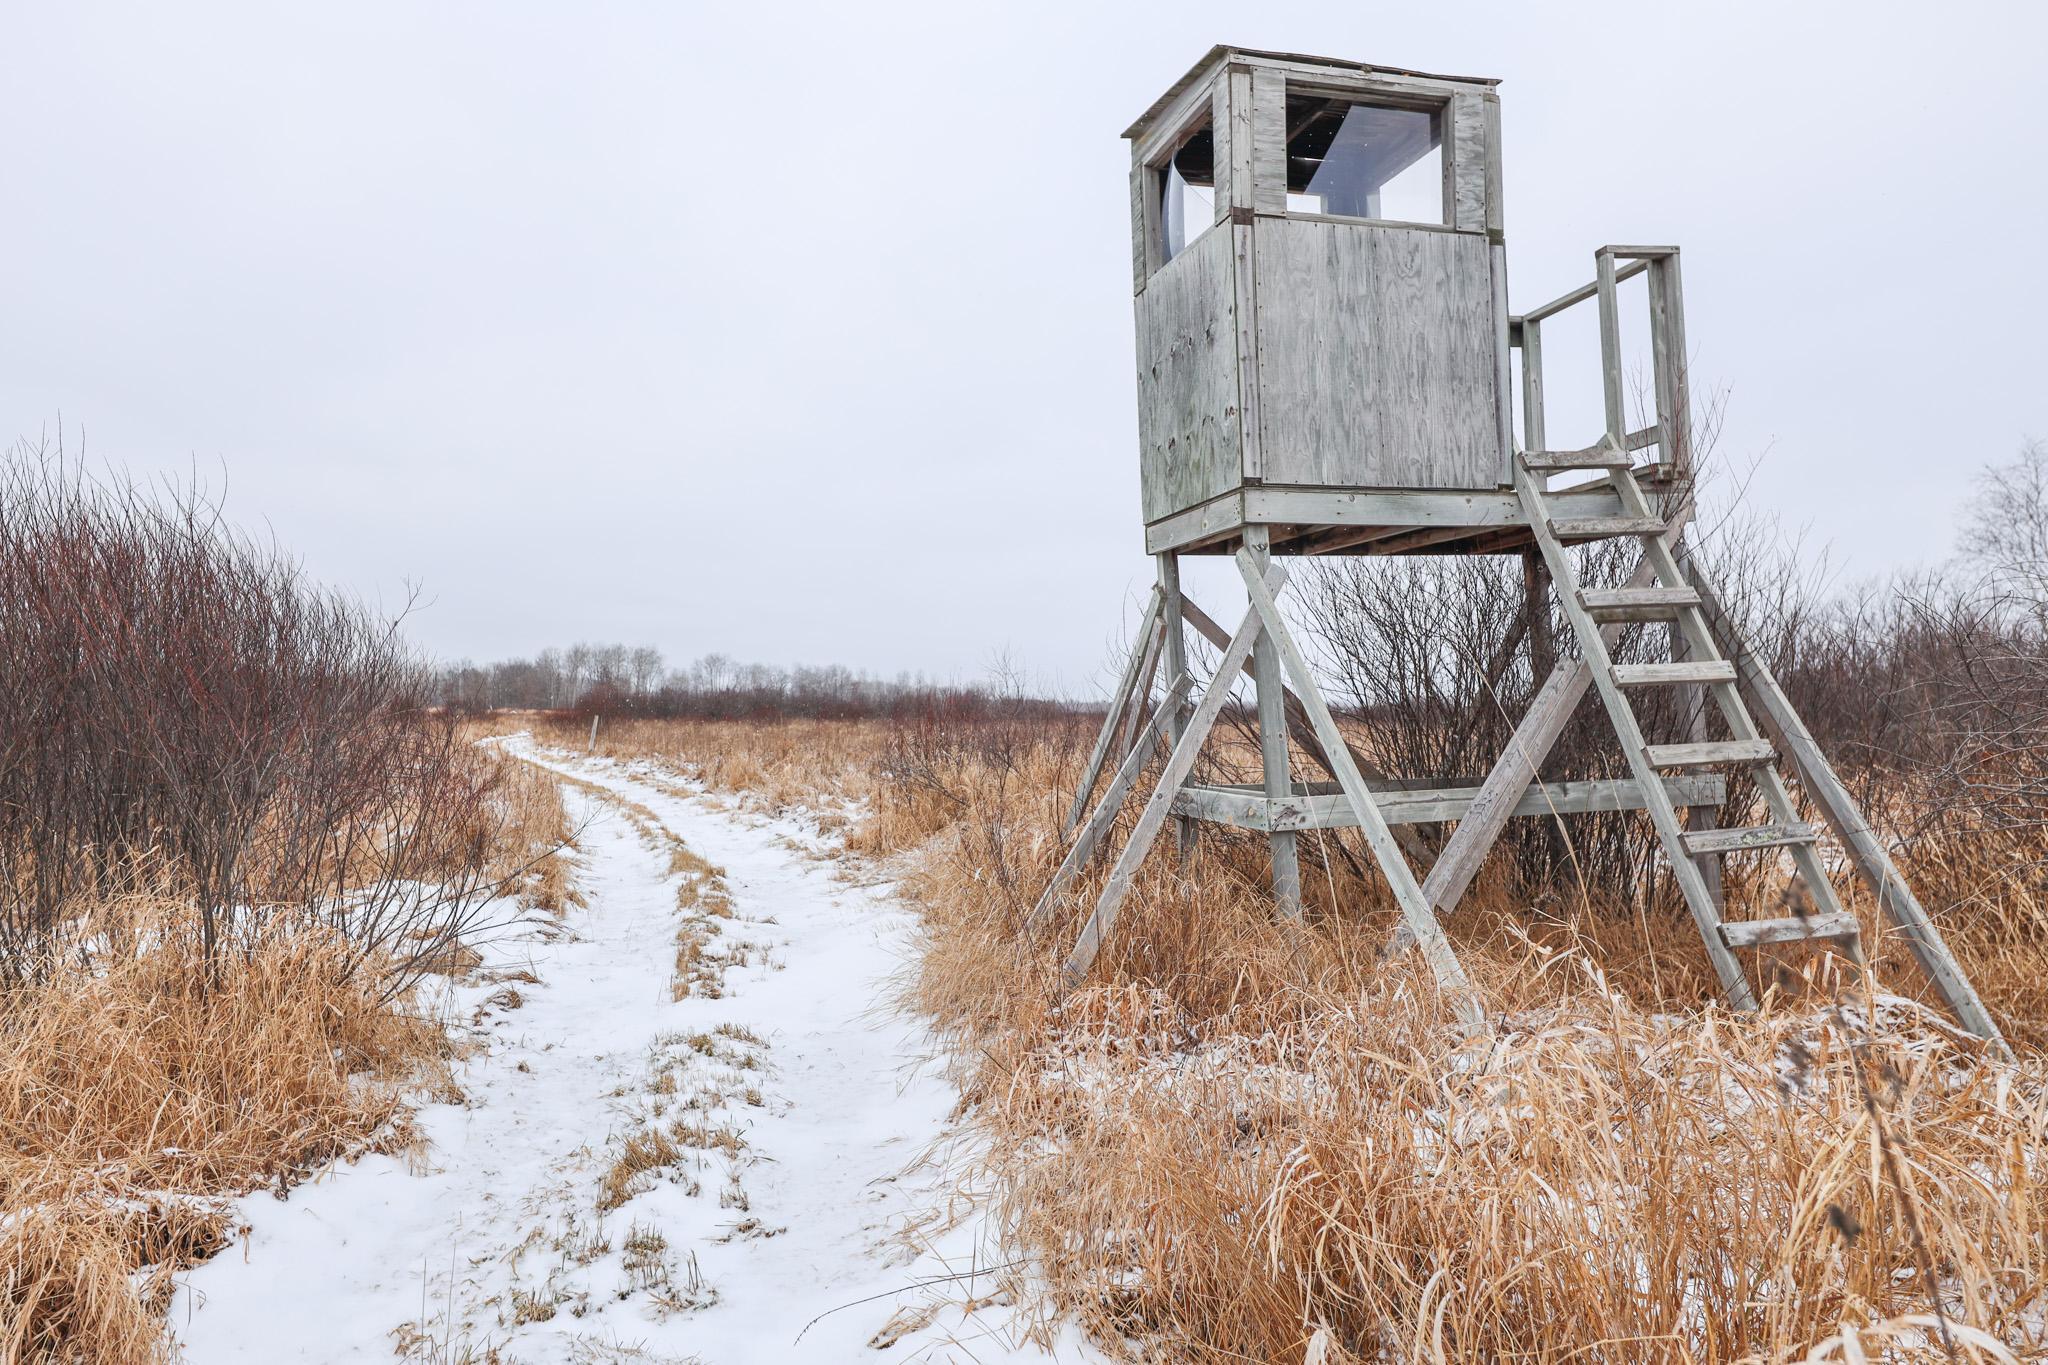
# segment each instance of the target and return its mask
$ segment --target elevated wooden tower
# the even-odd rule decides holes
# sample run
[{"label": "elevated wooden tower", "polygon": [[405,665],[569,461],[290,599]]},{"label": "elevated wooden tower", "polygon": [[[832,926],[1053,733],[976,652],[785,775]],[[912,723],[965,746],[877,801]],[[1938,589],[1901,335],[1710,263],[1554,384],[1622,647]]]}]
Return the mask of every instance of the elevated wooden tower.
[{"label": "elevated wooden tower", "polygon": [[[1070,985],[1086,977],[1138,866],[1169,819],[1219,822],[1268,834],[1280,913],[1299,914],[1298,830],[1357,827],[1391,888],[1412,941],[1470,1024],[1479,1011],[1436,916],[1455,906],[1509,818],[1638,809],[1648,814],[1731,1006],[1756,1006],[1738,954],[1764,944],[1812,939],[1862,961],[1858,922],[1838,905],[1819,846],[1823,827],[1803,819],[1786,776],[1796,780],[1960,1024],[2002,1049],[1997,1027],[1764,663],[1747,647],[1683,544],[1691,509],[1684,321],[1677,247],[1605,245],[1594,252],[1594,281],[1520,314],[1508,307],[1497,82],[1218,46],[1129,128],[1143,515],[1159,581],[1067,822],[1072,846],[1037,907],[1039,922],[1095,853],[1162,743],[1166,764],[1066,964]],[[1476,787],[1389,780],[1349,747],[1275,603],[1289,581],[1275,555],[1522,553],[1534,585],[1552,584],[1580,651],[1552,670],[1496,765]],[[1553,449],[1545,433],[1542,325],[1590,301],[1598,311],[1605,428],[1584,448]],[[1254,678],[1264,782],[1255,788],[1190,785],[1197,756],[1241,672]],[[1629,779],[1545,784],[1537,771],[1587,690],[1597,691],[1630,767]],[[1723,918],[1719,859],[1759,854],[1788,860],[1811,900],[1799,916],[1738,922]],[[1653,421],[1626,427],[1619,285],[1646,274]],[[1228,634],[1180,594],[1179,556],[1234,554],[1252,605]],[[1648,743],[1629,696],[1648,687],[1685,687],[1711,703],[1725,737],[1708,739],[1705,705],[1685,743]],[[1611,538],[1641,547],[1635,570],[1621,588],[1581,587],[1568,546]],[[1727,768],[1754,774],[1770,818],[1755,828],[1714,828]],[[1629,622],[1668,622],[1669,662],[1617,664],[1611,651]],[[1397,830],[1414,822],[1457,822],[1427,875],[1418,881]],[[1223,652],[1207,693],[1193,700],[1182,632],[1192,625]],[[1301,784],[1290,776],[1290,738],[1331,780]],[[1511,391],[1518,349],[1520,427]]]}]

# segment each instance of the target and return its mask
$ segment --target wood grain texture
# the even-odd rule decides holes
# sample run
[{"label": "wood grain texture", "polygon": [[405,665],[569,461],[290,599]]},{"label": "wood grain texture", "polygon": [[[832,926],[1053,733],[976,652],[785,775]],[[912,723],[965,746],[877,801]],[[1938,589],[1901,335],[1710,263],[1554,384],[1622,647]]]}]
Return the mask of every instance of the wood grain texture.
[{"label": "wood grain texture", "polygon": [[1482,232],[1486,230],[1488,180],[1485,101],[1479,93],[1454,95],[1449,112],[1448,152],[1452,205],[1451,224],[1463,231]]},{"label": "wood grain texture", "polygon": [[1217,85],[1226,108],[1220,111],[1215,126],[1223,131],[1216,145],[1216,185],[1215,204],[1218,222],[1229,216],[1232,208],[1251,208],[1254,204],[1255,131],[1253,74],[1250,68],[1233,65],[1228,69],[1226,78]]},{"label": "wood grain texture", "polygon": [[1252,151],[1254,208],[1261,212],[1283,213],[1286,205],[1286,170],[1285,79],[1281,73],[1265,68],[1254,68],[1252,80]]},{"label": "wood grain texture", "polygon": [[[1358,819],[1341,793],[1314,792],[1275,799],[1248,788],[1186,787],[1175,800],[1175,813],[1256,831],[1352,828]],[[1554,815],[1641,810],[1646,803],[1633,779],[1599,779],[1529,785],[1508,809],[1508,818],[1542,818]],[[1480,786],[1395,787],[1367,780],[1388,826],[1463,821],[1482,790]],[[1667,778],[1665,785],[1673,806],[1708,808],[1724,803],[1726,781],[1716,775]]]},{"label": "wood grain texture", "polygon": [[1854,915],[1846,912],[1834,912],[1829,914],[1755,921],[1726,922],[1721,925],[1721,938],[1731,948],[1744,948],[1796,941],[1856,937],[1860,927]]},{"label": "wood grain texture", "polygon": [[1497,94],[1489,90],[1484,97],[1486,129],[1486,203],[1487,209],[1486,228],[1497,243],[1504,234],[1504,221],[1500,102]]},{"label": "wood grain texture", "polygon": [[1212,90],[1210,124],[1212,136],[1213,191],[1212,196],[1213,222],[1220,223],[1229,219],[1233,190],[1232,163],[1238,157],[1232,147],[1240,132],[1231,124],[1232,84],[1240,80],[1249,88],[1249,74],[1235,75],[1227,69],[1216,81]]},{"label": "wood grain texture", "polygon": [[1130,180],[1133,286],[1134,294],[1142,292],[1154,268],[1158,237],[1158,205],[1152,191],[1155,174],[1151,169],[1134,160]]},{"label": "wood grain texture", "polygon": [[1260,414],[1262,397],[1258,380],[1256,310],[1255,227],[1250,223],[1232,223],[1220,230],[1230,233],[1235,294],[1233,309],[1238,382],[1241,448],[1241,474],[1244,482],[1256,484],[1266,477]]},{"label": "wood grain texture", "polygon": [[1497,484],[1504,488],[1512,484],[1514,447],[1512,367],[1509,327],[1508,283],[1505,246],[1496,241],[1489,244],[1489,255],[1494,351],[1494,410],[1498,453]]},{"label": "wood grain texture", "polygon": [[1688,851],[1695,855],[1715,855],[1764,849],[1773,849],[1798,844],[1814,842],[1818,836],[1818,827],[1810,823],[1793,822],[1750,827],[1718,828],[1686,833],[1684,843]]},{"label": "wood grain texture", "polygon": [[1347,487],[1493,489],[1505,459],[1496,419],[1495,330],[1488,244],[1482,236],[1297,219],[1261,219],[1256,243],[1261,442],[1266,483]]},{"label": "wood grain texture", "polygon": [[1243,458],[1237,364],[1232,233],[1227,229],[1211,229],[1153,275],[1136,302],[1139,418],[1143,515],[1148,523],[1184,510],[1239,486]]},{"label": "wood grain texture", "polygon": [[[1272,618],[1268,615],[1265,634],[1255,644],[1251,660],[1265,789],[1268,798],[1284,799],[1293,793],[1281,658],[1275,643]],[[1276,830],[1269,834],[1275,901],[1281,917],[1296,920],[1302,913],[1300,874],[1295,834]],[[1268,528],[1257,525],[1246,528],[1245,546],[1238,556],[1252,582],[1262,581],[1271,561]]]}]

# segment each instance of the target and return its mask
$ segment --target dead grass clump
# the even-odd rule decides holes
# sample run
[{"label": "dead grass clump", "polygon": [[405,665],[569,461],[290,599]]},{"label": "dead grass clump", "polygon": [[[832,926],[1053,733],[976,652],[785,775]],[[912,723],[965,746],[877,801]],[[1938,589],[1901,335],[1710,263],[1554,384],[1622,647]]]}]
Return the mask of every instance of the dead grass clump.
[{"label": "dead grass clump", "polygon": [[444,1037],[431,1024],[391,1010],[370,978],[347,972],[348,951],[326,929],[277,929],[209,976],[200,966],[204,951],[197,917],[182,907],[126,910],[144,947],[85,966],[76,950],[58,954],[0,998],[0,1210],[1,1319],[12,1333],[13,1359],[153,1361],[170,1274],[210,1255],[226,1242],[226,1215],[211,1197],[290,1181],[306,1170],[373,1142],[399,1140],[401,1084],[438,1060]]},{"label": "dead grass clump", "polygon": [[1336,1359],[1788,1359],[1848,1325],[1934,1310],[2020,1347],[2042,1344],[2032,1310],[2048,1226],[2029,1166],[2048,1111],[2038,1075],[1984,1069],[1928,1032],[1866,1033],[1844,1017],[1656,1019],[1589,992],[1513,1023],[1490,1046],[1456,1048],[1422,980],[1403,975],[1368,998],[1320,994],[1277,1011],[1249,1005],[1204,1022],[1199,1042],[1168,1051],[1096,1026],[1050,1031],[1014,1055],[1009,1084],[981,1094],[1009,1224],[1036,1256],[1060,1302],[1105,1340],[1144,1339],[1182,1360],[1297,1359],[1319,1329]]},{"label": "dead grass clump", "polygon": [[61,1206],[33,1206],[12,1213],[0,1227],[0,1264],[7,1268],[0,1285],[0,1361],[39,1361],[139,1365],[170,1360],[158,1317],[130,1282],[136,1267],[134,1252],[120,1229],[96,1205],[79,1211]]},{"label": "dead grass clump", "polygon": [[587,903],[573,883],[574,835],[562,797],[562,784],[554,775],[508,755],[491,751],[491,757],[501,768],[495,794],[503,819],[503,829],[490,841],[495,853],[490,867],[497,881],[510,880],[523,904],[560,916]]},{"label": "dead grass clump", "polygon": [[601,1179],[596,1208],[601,1213],[610,1212],[622,1206],[650,1186],[643,1177],[650,1173],[659,1172],[675,1165],[682,1155],[682,1150],[668,1134],[656,1127],[630,1134],[622,1140],[619,1151]]}]

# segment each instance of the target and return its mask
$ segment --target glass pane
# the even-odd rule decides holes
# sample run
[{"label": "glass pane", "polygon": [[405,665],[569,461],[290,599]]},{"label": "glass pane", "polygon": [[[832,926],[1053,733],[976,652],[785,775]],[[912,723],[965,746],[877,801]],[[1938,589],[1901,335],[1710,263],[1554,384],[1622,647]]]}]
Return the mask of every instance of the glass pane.
[{"label": "glass pane", "polygon": [[1213,137],[1206,126],[1188,138],[1161,173],[1161,213],[1163,257],[1169,261],[1214,224]]},{"label": "glass pane", "polygon": [[1289,209],[1295,211],[1434,224],[1446,222],[1440,112],[1356,103],[1340,98],[1291,94],[1287,100]]}]

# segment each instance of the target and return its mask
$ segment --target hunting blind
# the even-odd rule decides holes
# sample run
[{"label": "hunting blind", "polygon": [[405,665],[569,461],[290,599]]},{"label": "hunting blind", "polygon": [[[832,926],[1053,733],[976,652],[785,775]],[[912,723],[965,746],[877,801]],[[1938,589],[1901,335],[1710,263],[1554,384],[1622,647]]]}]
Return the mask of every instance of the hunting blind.
[{"label": "hunting blind", "polygon": [[[1211,821],[1267,834],[1279,913],[1299,915],[1298,831],[1357,827],[1402,911],[1399,945],[1416,944],[1469,1026],[1482,1020],[1437,917],[1456,905],[1509,818],[1595,811],[1645,811],[1732,1007],[1758,1003],[1739,954],[1763,945],[1807,941],[1864,961],[1859,922],[1840,905],[1819,846],[1825,831],[1872,890],[1885,919],[1964,1027],[2002,1049],[1999,1032],[1927,916],[1763,662],[1747,646],[1684,546],[1692,505],[1683,305],[1676,246],[1606,246],[1594,251],[1594,281],[1519,314],[1508,305],[1497,82],[1218,46],[1129,128],[1142,511],[1159,580],[1065,824],[1072,842],[1032,916],[1040,926],[1102,842],[1161,747],[1166,763],[1066,963],[1069,984],[1085,978],[1140,864],[1167,822]],[[1275,603],[1288,581],[1276,554],[1519,554],[1535,621],[1553,590],[1579,650],[1551,667],[1504,752],[1481,780],[1394,778],[1349,745]],[[1604,429],[1583,448],[1555,448],[1545,434],[1543,324],[1589,302],[1597,315]],[[1241,673],[1253,678],[1264,781],[1252,787],[1192,783],[1198,753]],[[1597,692],[1629,766],[1627,779],[1540,781],[1545,758],[1588,690]],[[1778,859],[1803,888],[1799,914],[1755,921],[1724,918],[1719,860],[1734,855]],[[1251,602],[1241,624],[1228,633],[1180,593],[1179,556],[1234,554]],[[1624,381],[1620,285],[1646,276],[1649,413],[1631,430]],[[1618,587],[1582,586],[1570,547],[1614,540],[1638,546],[1633,573]],[[1683,688],[1685,734],[1647,736],[1629,697],[1643,688]],[[1769,819],[1751,828],[1718,828],[1728,771],[1752,775]],[[1670,642],[1667,660],[1622,664],[1613,657],[1624,630],[1647,622]],[[1188,627],[1223,652],[1209,686],[1197,700],[1185,657]],[[1407,859],[1423,849],[1405,825],[1455,823],[1422,880]],[[1302,782],[1292,770],[1296,750],[1328,779]]]}]

